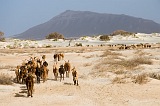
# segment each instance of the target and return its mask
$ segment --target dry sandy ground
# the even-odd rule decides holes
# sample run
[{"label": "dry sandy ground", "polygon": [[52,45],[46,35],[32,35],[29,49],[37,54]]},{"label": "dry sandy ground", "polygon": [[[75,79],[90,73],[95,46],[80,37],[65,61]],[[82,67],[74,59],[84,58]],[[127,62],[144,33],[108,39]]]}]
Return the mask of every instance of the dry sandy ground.
[{"label": "dry sandy ground", "polygon": [[[22,84],[15,83],[12,85],[0,85],[0,106],[49,106],[105,106],[160,106],[160,80],[150,78],[146,84],[136,84],[131,81],[124,83],[112,83],[113,78],[119,75],[108,72],[108,68],[102,69],[107,71],[97,73],[96,69],[94,69],[97,64],[101,61],[103,57],[101,56],[106,48],[83,48],[79,47],[78,49],[74,48],[70,49],[42,49],[34,50],[36,49],[4,50],[2,48],[0,55],[0,73],[4,73],[15,78],[14,71],[9,70],[2,67],[9,66],[15,66],[21,64],[23,59],[29,59],[29,56],[36,56],[40,57],[42,54],[46,54],[46,59],[49,64],[49,76],[47,82],[38,84],[35,83],[33,98],[27,96],[26,86]],[[53,59],[53,54],[59,51],[63,51],[65,54],[65,60],[70,60],[72,67],[75,66],[78,71],[79,75],[79,86],[74,86],[71,75],[70,73],[70,78],[65,78],[63,82],[53,80],[54,78],[52,71]],[[153,61],[153,65],[143,65],[139,68],[133,70],[133,73],[139,73],[144,72],[148,73],[150,72],[154,72],[158,73],[160,70],[160,48],[155,48],[153,49],[143,49],[139,51],[145,52],[144,56],[145,55]],[[132,58],[134,54],[137,50],[119,50],[113,52],[121,53],[123,58]],[[59,64],[64,63],[64,61],[60,61]]]}]

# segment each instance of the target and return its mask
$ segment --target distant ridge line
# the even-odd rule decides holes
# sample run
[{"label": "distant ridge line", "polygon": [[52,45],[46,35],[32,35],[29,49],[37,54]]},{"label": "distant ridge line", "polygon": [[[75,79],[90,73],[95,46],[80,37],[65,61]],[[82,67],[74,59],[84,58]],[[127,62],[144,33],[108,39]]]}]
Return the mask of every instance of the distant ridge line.
[{"label": "distant ridge line", "polygon": [[13,38],[26,39],[36,39],[34,40],[40,39],[44,39],[46,38],[44,37],[53,32],[57,32],[62,34],[67,38],[74,37],[78,37],[88,35],[89,35],[109,34],[117,30],[124,30],[129,32],[142,33],[160,33],[160,24],[157,23],[151,20],[144,19],[126,15],[122,14],[121,15],[115,14],[99,13],[87,11],[78,11],[66,10],[66,11],[54,17],[48,21],[39,25],[35,26],[30,28],[24,32],[13,36],[15,37]]}]

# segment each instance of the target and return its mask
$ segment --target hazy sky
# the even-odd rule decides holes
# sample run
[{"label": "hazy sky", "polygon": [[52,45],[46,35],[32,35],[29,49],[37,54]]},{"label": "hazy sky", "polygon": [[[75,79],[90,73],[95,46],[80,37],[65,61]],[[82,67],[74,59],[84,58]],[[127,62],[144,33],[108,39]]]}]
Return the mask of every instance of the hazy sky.
[{"label": "hazy sky", "polygon": [[152,20],[158,23],[160,23],[160,0],[0,0],[0,31],[4,32],[6,37],[7,36],[11,36],[12,35],[21,33],[32,27],[45,22],[49,20],[55,16],[67,10],[73,10],[78,11],[76,10],[85,11],[91,11],[101,13],[124,14],[145,19],[147,19]]}]

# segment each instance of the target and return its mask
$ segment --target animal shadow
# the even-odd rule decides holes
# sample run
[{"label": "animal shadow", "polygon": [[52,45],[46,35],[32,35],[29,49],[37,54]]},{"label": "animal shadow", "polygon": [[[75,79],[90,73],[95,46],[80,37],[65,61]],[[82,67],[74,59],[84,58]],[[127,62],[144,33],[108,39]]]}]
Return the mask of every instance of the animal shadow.
[{"label": "animal shadow", "polygon": [[15,97],[26,97],[24,95],[17,93],[15,93]]},{"label": "animal shadow", "polygon": [[26,86],[21,86],[20,89],[21,87],[20,91],[21,90],[19,93],[15,93],[15,96],[13,97],[26,97],[27,93],[27,89]]},{"label": "animal shadow", "polygon": [[27,95],[27,91],[25,90],[23,90],[18,93],[26,93]]},{"label": "animal shadow", "polygon": [[64,85],[74,85],[72,83],[64,82]]}]

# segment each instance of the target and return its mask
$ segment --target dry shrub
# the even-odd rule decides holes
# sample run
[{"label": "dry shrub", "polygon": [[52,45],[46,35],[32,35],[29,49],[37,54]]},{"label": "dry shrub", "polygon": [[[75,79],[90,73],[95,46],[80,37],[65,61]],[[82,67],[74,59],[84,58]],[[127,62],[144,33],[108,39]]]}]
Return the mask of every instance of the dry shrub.
[{"label": "dry shrub", "polygon": [[81,46],[82,48],[82,43],[76,43],[75,46]]},{"label": "dry shrub", "polygon": [[160,74],[156,73],[150,73],[149,76],[150,78],[154,78],[155,79],[160,80]]},{"label": "dry shrub", "polygon": [[124,70],[118,70],[113,73],[117,74],[124,74],[125,73]]},{"label": "dry shrub", "polygon": [[119,53],[113,52],[108,50],[106,51],[105,51],[103,55],[101,55],[102,58],[100,60],[93,68],[95,74],[93,75],[99,76],[101,77],[106,75],[107,72],[110,72],[117,75],[117,77],[115,77],[112,81],[112,83],[122,83],[131,82],[133,81],[134,83],[143,84],[147,82],[148,80],[147,74],[142,74],[132,77],[131,69],[132,70],[134,70],[138,68],[138,69],[141,67],[137,67],[144,64],[152,65],[150,64],[152,64],[152,60],[149,58],[144,57],[146,56],[139,56],[139,55],[135,57],[129,59],[121,58],[122,56],[123,58],[123,55]]},{"label": "dry shrub", "polygon": [[117,83],[122,84],[126,83],[126,80],[122,77],[115,77],[112,81],[113,84]]},{"label": "dry shrub", "polygon": [[137,50],[133,53],[139,56],[143,56],[149,54],[141,50]]},{"label": "dry shrub", "polygon": [[12,85],[13,84],[12,81],[12,77],[11,77],[7,74],[2,74],[1,72],[0,77],[0,84],[5,85]]},{"label": "dry shrub", "polygon": [[102,35],[101,37],[100,35],[100,40],[103,41],[109,41],[110,40],[109,35]]},{"label": "dry shrub", "polygon": [[114,56],[120,56],[121,54],[120,53],[112,52],[108,50],[106,50],[101,56],[101,57]]},{"label": "dry shrub", "polygon": [[124,60],[119,63],[121,65],[125,67],[127,68],[125,69],[133,69],[138,66],[144,64],[146,64],[151,65],[152,63],[152,62],[149,58],[141,57],[135,57],[133,58],[128,60]]},{"label": "dry shrub", "polygon": [[124,30],[117,30],[115,31],[111,34],[109,35],[113,36],[116,35],[120,35],[127,36],[136,34],[132,32],[128,32]]},{"label": "dry shrub", "polygon": [[92,68],[95,70],[97,71],[95,72],[103,72],[107,70],[108,70],[108,66],[104,64],[99,63],[97,64]]},{"label": "dry shrub", "polygon": [[140,65],[145,64],[151,65],[152,63],[151,59],[144,57],[134,57],[134,58],[126,60],[124,59],[113,60],[109,59],[103,59],[102,64],[109,64],[109,68],[111,68],[111,69],[115,67],[116,68],[121,68],[129,70],[127,69],[133,69]]},{"label": "dry shrub", "polygon": [[143,53],[145,53],[141,51],[143,50],[137,50],[133,53],[138,55]]},{"label": "dry shrub", "polygon": [[87,63],[83,64],[84,67],[91,66],[93,64],[91,63]]},{"label": "dry shrub", "polygon": [[71,52],[81,53],[85,53],[86,49],[85,51],[85,48],[83,48],[78,50],[74,50]]},{"label": "dry shrub", "polygon": [[110,71],[107,69],[107,66],[98,64],[97,64],[93,67],[93,71],[89,73],[93,76],[96,77],[105,77],[107,75],[105,73]]},{"label": "dry shrub", "polygon": [[131,62],[134,62],[138,64],[138,65],[145,64],[151,65],[152,64],[152,60],[146,57],[139,56],[141,57],[138,57],[131,59]]},{"label": "dry shrub", "polygon": [[102,66],[104,67],[99,67],[99,72],[106,72],[110,70],[107,70],[106,66]]},{"label": "dry shrub", "polygon": [[132,78],[134,79],[133,82],[135,83],[142,84],[146,84],[148,81],[148,75],[146,73],[142,73],[144,74],[137,75]]}]

